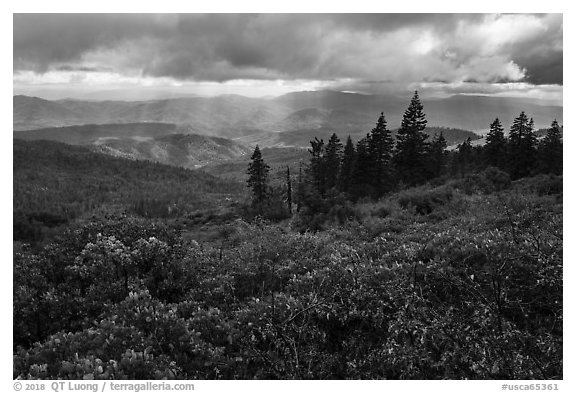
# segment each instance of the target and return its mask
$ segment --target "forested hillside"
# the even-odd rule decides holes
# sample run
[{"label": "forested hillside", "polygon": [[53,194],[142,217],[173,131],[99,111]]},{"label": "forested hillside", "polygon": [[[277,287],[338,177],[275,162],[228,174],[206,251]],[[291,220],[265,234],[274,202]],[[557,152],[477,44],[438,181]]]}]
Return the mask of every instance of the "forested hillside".
[{"label": "forested hillside", "polygon": [[27,142],[14,139],[14,192],[13,196],[14,212],[14,240],[37,240],[42,237],[42,229],[62,225],[73,219],[90,215],[96,211],[132,211],[144,216],[176,217],[198,210],[213,208],[228,203],[226,199],[236,198],[244,192],[245,186],[239,183],[221,180],[207,174],[155,163],[117,158],[94,152],[85,147],[67,145],[55,142],[41,141]]},{"label": "forested hillside", "polygon": [[129,123],[125,124],[87,124],[64,127],[53,127],[13,133],[13,138],[31,141],[36,140],[47,140],[65,143],[75,145],[89,145],[108,138],[120,139],[137,137],[144,138],[150,138],[185,132],[186,128],[176,126],[175,124],[165,123]]}]

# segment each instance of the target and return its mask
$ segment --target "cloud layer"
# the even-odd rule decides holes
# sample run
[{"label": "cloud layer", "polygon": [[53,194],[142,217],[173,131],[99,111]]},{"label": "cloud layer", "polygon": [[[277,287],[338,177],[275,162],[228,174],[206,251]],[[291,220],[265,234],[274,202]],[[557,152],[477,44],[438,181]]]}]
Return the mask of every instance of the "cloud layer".
[{"label": "cloud layer", "polygon": [[14,74],[19,76],[20,84],[25,81],[24,75],[36,75],[36,80],[59,73],[80,78],[84,75],[99,73],[116,75],[120,78],[168,79],[173,81],[224,82],[237,80],[292,81],[318,81],[323,84],[346,85],[351,89],[361,90],[367,86],[406,85],[417,83],[486,84],[519,82],[540,85],[562,85],[563,34],[563,19],[561,14],[466,15],[462,14],[214,14],[207,15],[144,14],[14,14]]}]

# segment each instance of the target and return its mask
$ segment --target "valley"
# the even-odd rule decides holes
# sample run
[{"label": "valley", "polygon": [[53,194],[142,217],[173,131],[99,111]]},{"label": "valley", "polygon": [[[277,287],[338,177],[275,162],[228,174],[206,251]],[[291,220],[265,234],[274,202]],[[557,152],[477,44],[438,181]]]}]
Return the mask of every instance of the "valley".
[{"label": "valley", "polygon": [[[280,148],[308,148],[315,137],[327,140],[332,133],[337,133],[343,141],[349,134],[355,142],[364,137],[373,127],[377,113],[384,111],[389,127],[395,134],[405,102],[401,96],[375,96],[327,91],[291,93],[276,98],[261,99],[230,95],[214,97],[197,97],[142,101],[114,101],[46,100],[36,97],[14,96],[14,138],[26,140],[50,140],[76,145],[90,146],[92,150],[118,157],[156,162],[193,169],[204,167],[210,172],[237,176],[238,170],[223,170],[227,166],[231,169],[238,160],[244,161],[256,144],[263,148],[274,148],[273,152]],[[562,119],[562,108],[535,103],[520,99],[473,96],[454,96],[444,99],[431,99],[426,104],[429,119],[426,131],[430,138],[442,132],[450,149],[469,138],[475,141],[484,133],[495,115],[503,121],[510,121],[522,109],[527,108],[534,117],[536,124],[546,124],[551,118]],[[276,164],[281,165],[295,164],[294,159],[290,158]],[[293,150],[288,150],[284,155],[290,156]]]}]

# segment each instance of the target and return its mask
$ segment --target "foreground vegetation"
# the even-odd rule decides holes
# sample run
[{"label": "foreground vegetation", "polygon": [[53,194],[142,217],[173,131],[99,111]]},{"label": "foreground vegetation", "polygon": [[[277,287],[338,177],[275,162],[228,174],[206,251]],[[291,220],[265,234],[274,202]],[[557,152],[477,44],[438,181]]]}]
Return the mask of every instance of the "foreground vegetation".
[{"label": "foreground vegetation", "polygon": [[496,182],[486,173],[406,189],[378,200],[346,204],[324,215],[322,231],[299,233],[298,215],[277,224],[239,219],[220,226],[218,236],[205,242],[162,221],[128,214],[95,218],[91,223],[78,223],[39,250],[24,247],[14,254],[14,378],[45,379],[269,378],[488,379],[562,379],[562,177],[548,175]]}]

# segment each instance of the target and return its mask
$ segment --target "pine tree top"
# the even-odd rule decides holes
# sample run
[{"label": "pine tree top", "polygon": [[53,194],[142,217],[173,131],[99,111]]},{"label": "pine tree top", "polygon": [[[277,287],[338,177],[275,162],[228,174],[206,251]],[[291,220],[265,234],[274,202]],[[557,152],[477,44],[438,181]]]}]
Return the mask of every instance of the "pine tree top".
[{"label": "pine tree top", "polygon": [[385,131],[387,123],[383,112],[382,111],[377,121],[376,127],[372,130],[380,130],[384,129]]},{"label": "pine tree top", "polygon": [[352,152],[353,153],[355,149],[354,146],[354,144],[351,137],[349,136],[348,136],[344,149],[344,153],[348,152]]},{"label": "pine tree top", "polygon": [[552,122],[552,123],[550,128],[548,128],[545,140],[551,142],[557,142],[561,141],[562,137],[562,134],[561,127],[558,123],[556,119]]},{"label": "pine tree top", "polygon": [[498,118],[496,118],[490,125],[490,129],[486,136],[486,139],[487,143],[505,143],[504,129]]},{"label": "pine tree top", "polygon": [[427,121],[423,112],[423,106],[419,98],[418,93],[416,90],[412,99],[409,106],[404,113],[401,125],[399,132],[401,134],[413,133],[417,133],[422,131],[426,128]]},{"label": "pine tree top", "polygon": [[261,159],[262,157],[261,152],[258,145],[256,145],[255,149],[251,157],[252,161],[253,160],[260,158]]}]

